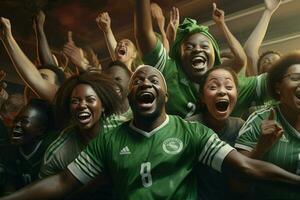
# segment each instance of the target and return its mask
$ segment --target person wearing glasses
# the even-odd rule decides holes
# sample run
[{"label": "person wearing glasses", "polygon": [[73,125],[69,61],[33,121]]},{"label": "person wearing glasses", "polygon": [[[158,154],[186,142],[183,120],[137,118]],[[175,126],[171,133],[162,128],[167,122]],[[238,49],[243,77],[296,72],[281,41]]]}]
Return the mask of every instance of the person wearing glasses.
[{"label": "person wearing glasses", "polygon": [[[282,58],[272,66],[268,74],[267,78],[270,94],[274,99],[278,101],[278,104],[264,108],[255,112],[250,116],[241,129],[237,140],[235,146],[240,152],[249,157],[266,161],[274,164],[292,173],[300,174],[300,50],[289,54]],[[257,184],[251,191],[252,194],[251,199],[264,196],[267,199],[300,199],[300,192],[294,188],[288,188],[283,186],[268,184]]]}]

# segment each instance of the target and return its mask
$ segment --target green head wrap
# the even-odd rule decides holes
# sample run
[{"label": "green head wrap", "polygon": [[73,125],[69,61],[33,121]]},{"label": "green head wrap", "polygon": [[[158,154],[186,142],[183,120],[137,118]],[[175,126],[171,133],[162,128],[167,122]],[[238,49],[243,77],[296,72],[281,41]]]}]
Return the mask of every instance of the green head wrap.
[{"label": "green head wrap", "polygon": [[215,58],[214,65],[218,65],[221,64],[220,54],[220,50],[218,45],[216,41],[213,36],[209,33],[209,29],[207,26],[199,25],[198,25],[196,20],[189,18],[185,18],[182,24],[179,25],[177,31],[175,40],[172,45],[170,49],[170,57],[176,60],[181,58],[180,57],[180,47],[183,41],[186,37],[187,36],[196,33],[200,33],[208,37],[213,46],[215,54]]}]

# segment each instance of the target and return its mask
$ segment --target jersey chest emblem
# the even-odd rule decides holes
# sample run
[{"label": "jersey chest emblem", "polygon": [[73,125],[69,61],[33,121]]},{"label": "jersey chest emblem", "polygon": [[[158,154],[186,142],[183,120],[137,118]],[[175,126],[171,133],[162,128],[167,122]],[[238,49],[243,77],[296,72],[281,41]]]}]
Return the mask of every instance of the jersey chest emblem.
[{"label": "jersey chest emblem", "polygon": [[171,155],[177,154],[182,150],[183,146],[183,144],[181,140],[177,138],[169,138],[165,140],[162,145],[164,151],[168,154],[173,154]]}]

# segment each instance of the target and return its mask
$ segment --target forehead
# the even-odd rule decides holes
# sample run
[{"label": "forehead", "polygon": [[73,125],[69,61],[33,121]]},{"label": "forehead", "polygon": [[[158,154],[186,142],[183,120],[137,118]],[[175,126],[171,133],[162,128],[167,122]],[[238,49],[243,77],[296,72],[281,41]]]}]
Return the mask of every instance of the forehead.
[{"label": "forehead", "polygon": [[226,80],[230,80],[234,81],[234,79],[231,73],[228,71],[224,69],[219,69],[212,71],[208,76],[206,83],[207,82],[213,80],[223,81]]},{"label": "forehead", "polygon": [[129,72],[128,74],[126,70],[126,68],[125,70],[122,66],[116,65],[112,65],[114,66],[109,67],[106,71],[107,74],[112,75],[118,75],[116,74],[120,75],[120,74],[128,76],[130,78]]},{"label": "forehead", "polygon": [[296,64],[290,65],[287,71],[288,75],[290,73],[300,73],[300,63],[298,64]]},{"label": "forehead", "polygon": [[143,67],[139,69],[134,73],[133,78],[148,77],[153,76],[157,77],[161,80],[163,80],[163,78],[160,73],[160,72],[155,69],[155,68],[148,66],[150,67]]},{"label": "forehead", "polygon": [[96,92],[94,90],[90,85],[86,84],[79,84],[75,86],[72,91],[71,97],[80,96],[94,95],[97,96]]},{"label": "forehead", "polygon": [[272,58],[278,58],[279,60],[280,56],[278,54],[274,53],[269,53],[265,55],[261,58],[263,59]]},{"label": "forehead", "polygon": [[133,42],[131,40],[127,39],[121,39],[118,43],[118,44],[125,43],[132,45],[133,45]]},{"label": "forehead", "polygon": [[192,34],[186,37],[186,38],[183,42],[183,44],[188,43],[201,43],[206,42],[210,44],[211,44],[211,42],[209,38],[205,35],[201,33],[195,33],[193,34]]},{"label": "forehead", "polygon": [[17,118],[24,117],[33,117],[37,116],[40,112],[41,111],[36,108],[31,106],[27,106],[25,107],[21,110],[17,116]]}]

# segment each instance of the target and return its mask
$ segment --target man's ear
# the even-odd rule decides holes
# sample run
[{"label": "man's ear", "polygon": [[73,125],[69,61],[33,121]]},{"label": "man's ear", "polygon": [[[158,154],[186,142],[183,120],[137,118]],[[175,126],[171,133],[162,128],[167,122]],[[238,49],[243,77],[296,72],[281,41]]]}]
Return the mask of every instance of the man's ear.
[{"label": "man's ear", "polygon": [[275,85],[275,91],[277,95],[280,95],[280,85],[281,84],[277,83]]},{"label": "man's ear", "polygon": [[165,98],[166,96],[165,101],[166,104],[168,100],[168,93],[165,93]]}]

